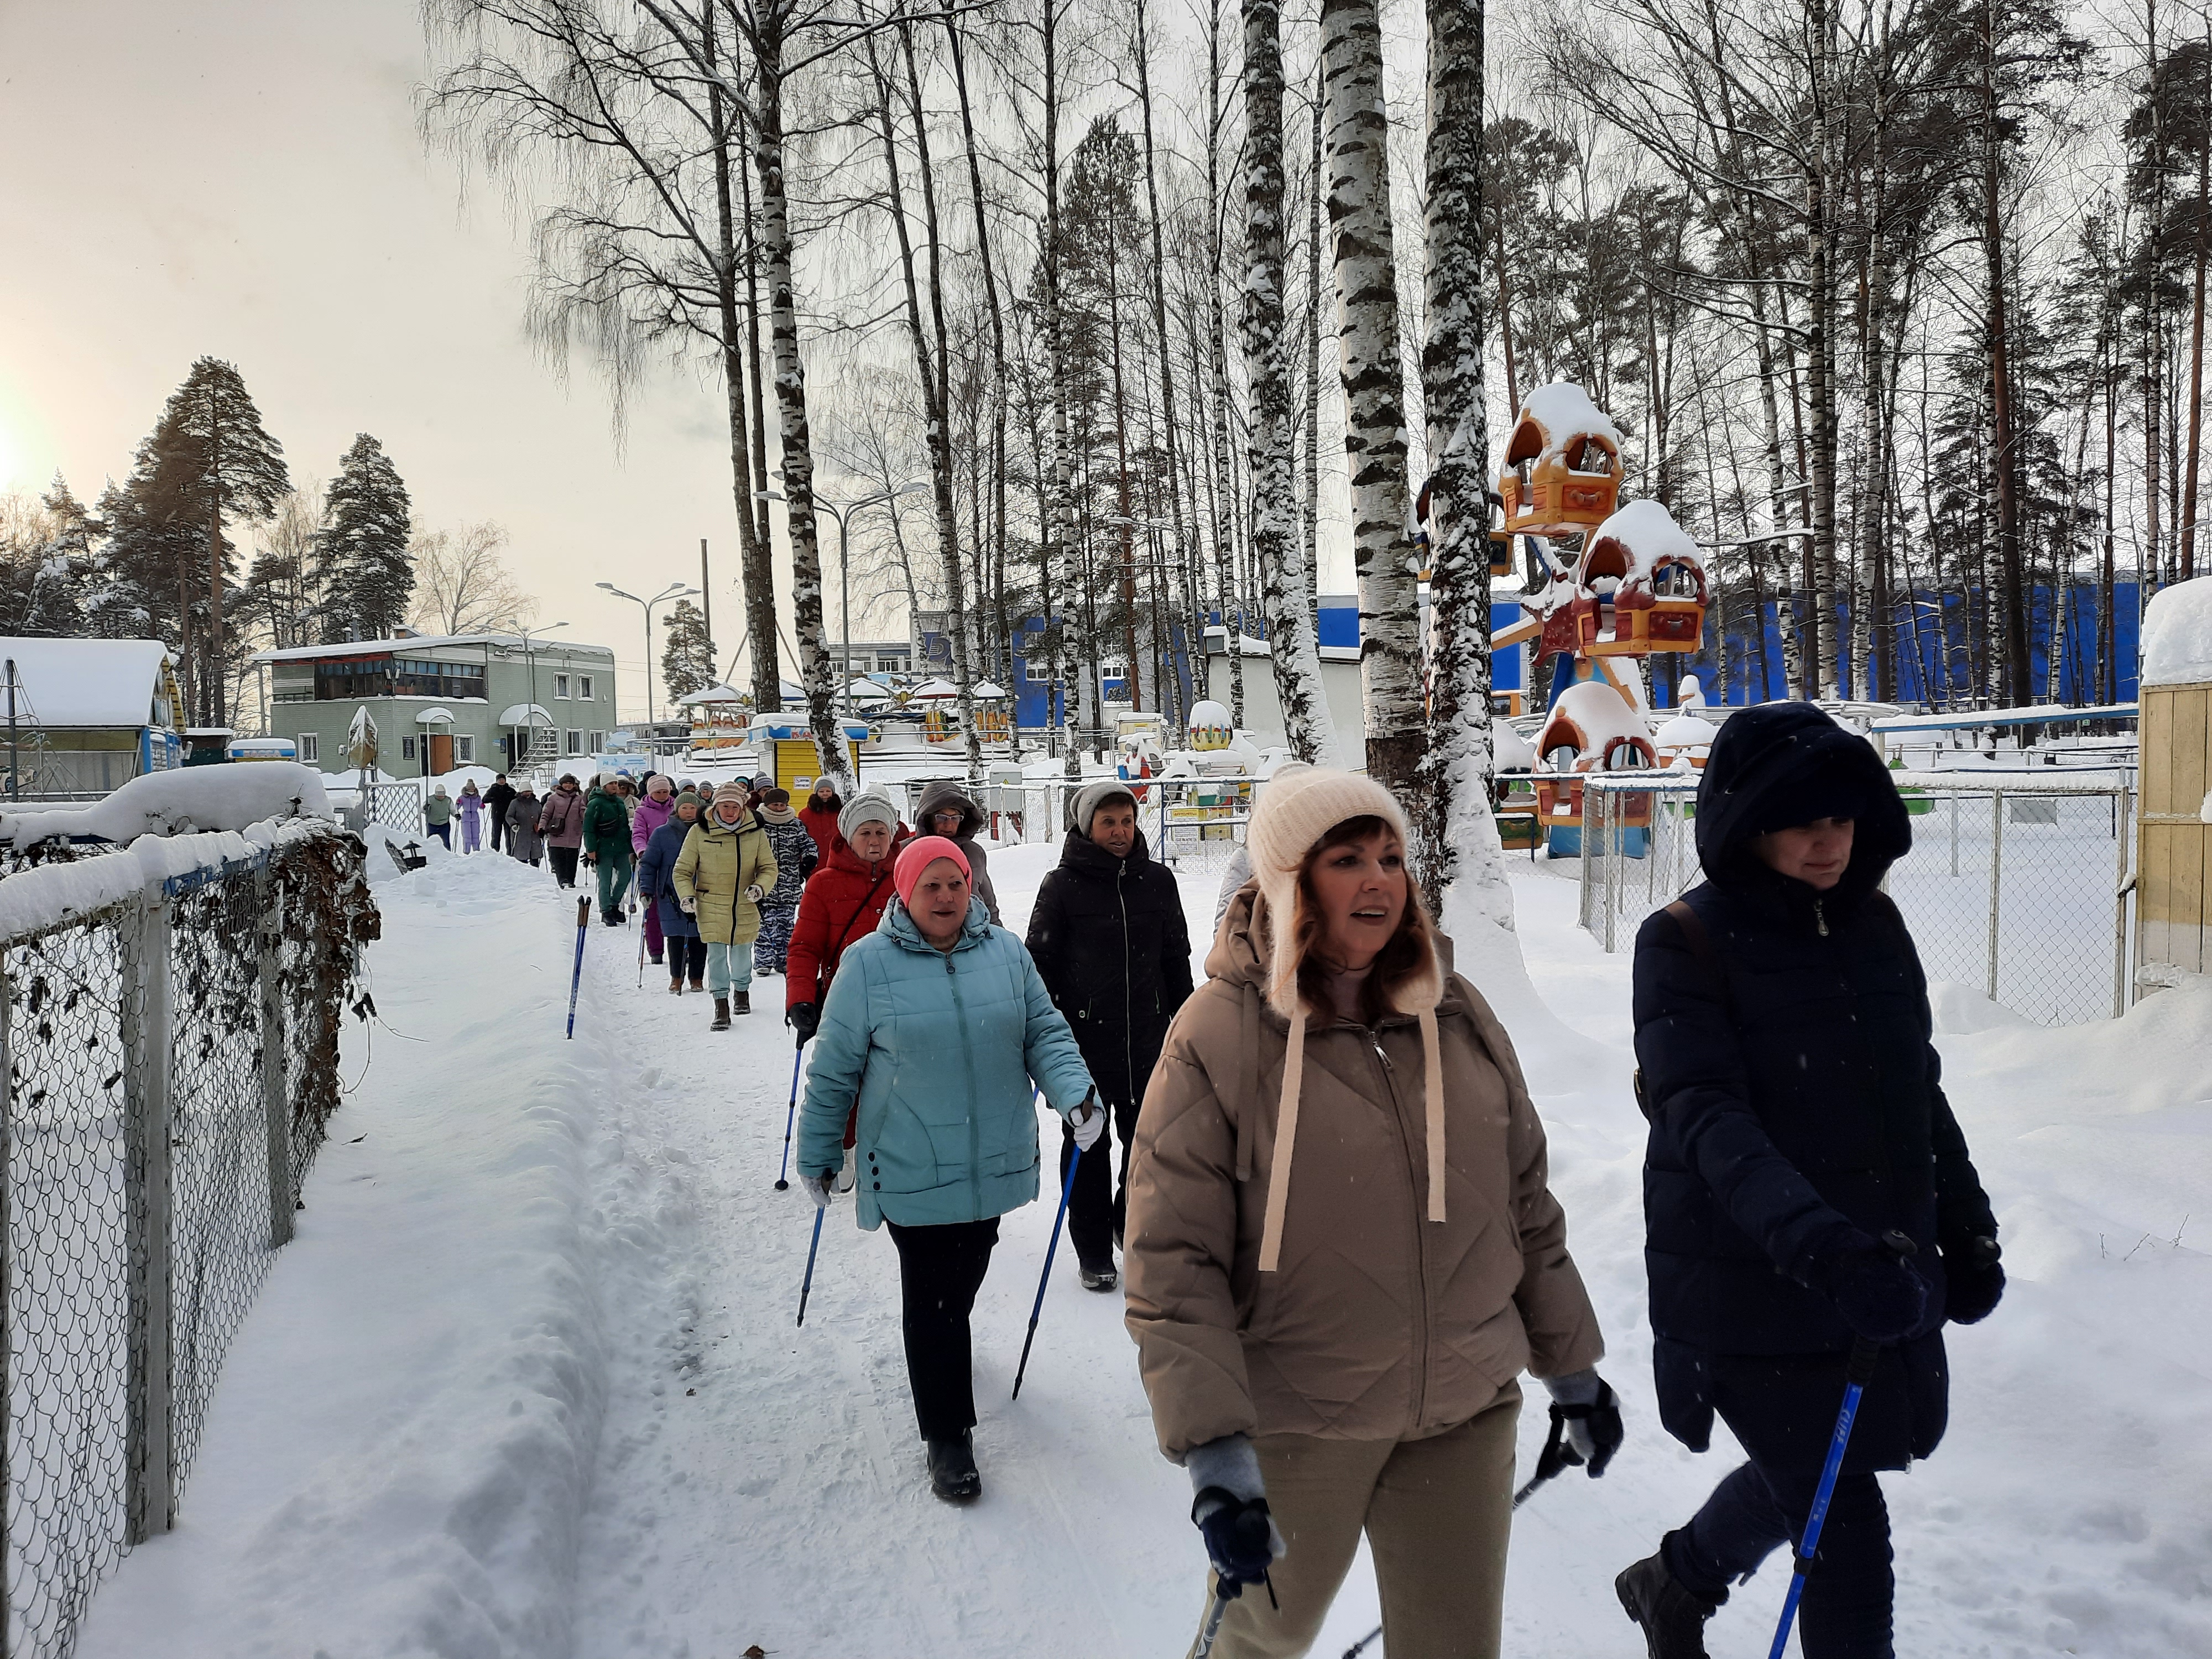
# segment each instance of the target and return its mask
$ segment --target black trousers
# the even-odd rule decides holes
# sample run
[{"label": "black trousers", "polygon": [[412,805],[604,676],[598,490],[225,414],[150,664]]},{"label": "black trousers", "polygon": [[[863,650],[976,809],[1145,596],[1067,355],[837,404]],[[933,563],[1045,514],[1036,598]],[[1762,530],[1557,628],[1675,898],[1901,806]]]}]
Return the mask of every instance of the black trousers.
[{"label": "black trousers", "polygon": [[489,814],[489,848],[495,851],[501,849],[506,832],[506,823],[503,813],[495,812]]},{"label": "black trousers", "polygon": [[975,1222],[918,1226],[886,1223],[900,1256],[903,1334],[910,1385],[921,1434],[926,1441],[958,1438],[975,1425],[969,1316],[999,1233],[999,1218]]},{"label": "black trousers", "polygon": [[[1124,1230],[1126,1215],[1126,1185],[1139,1109],[1134,1104],[1115,1103],[1113,1107],[1113,1137],[1103,1137],[1083,1157],[1068,1202],[1068,1234],[1079,1263],[1085,1268],[1109,1269],[1114,1266],[1113,1246]],[[1063,1121],[1059,1175],[1064,1187],[1069,1163],[1074,1154],[1073,1130]],[[1118,1169],[1115,1165],[1112,1139],[1120,1141]]]},{"label": "black trousers", "polygon": [[564,889],[574,887],[580,848],[548,845],[545,849],[557,884]]},{"label": "black trousers", "polygon": [[706,942],[701,938],[669,935],[665,937],[665,950],[672,982],[683,981],[687,976],[696,981],[703,980],[706,960]]}]

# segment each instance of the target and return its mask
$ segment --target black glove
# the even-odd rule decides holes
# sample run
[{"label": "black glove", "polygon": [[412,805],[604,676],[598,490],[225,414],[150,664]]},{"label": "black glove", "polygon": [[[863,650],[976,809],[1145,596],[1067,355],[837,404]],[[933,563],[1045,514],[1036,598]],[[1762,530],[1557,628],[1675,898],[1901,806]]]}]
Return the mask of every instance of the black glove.
[{"label": "black glove", "polygon": [[1550,1411],[1553,1429],[1538,1463],[1538,1479],[1548,1479],[1567,1467],[1586,1463],[1590,1478],[1601,1477],[1626,1437],[1616,1395],[1593,1369],[1545,1381],[1553,1400]]},{"label": "black glove", "polygon": [[2007,1282],[2001,1263],[2001,1248],[1994,1237],[1978,1235],[1942,1252],[1947,1282],[1947,1316],[1952,1322],[1970,1326],[1990,1316],[2002,1298]]},{"label": "black glove", "polygon": [[818,1027],[818,1012],[814,1004],[804,1002],[791,1006],[786,1012],[786,1024],[797,1033],[798,1041],[801,1045],[812,1039]]},{"label": "black glove", "polygon": [[1826,1291],[1853,1332],[1877,1344],[1890,1344],[1906,1337],[1919,1325],[1926,1314],[1931,1289],[1928,1280],[1898,1246],[1877,1240],[1852,1227],[1820,1264],[1814,1288]]},{"label": "black glove", "polygon": [[1211,1562],[1224,1589],[1234,1595],[1243,1585],[1264,1580],[1274,1558],[1273,1524],[1265,1498],[1240,1499],[1224,1488],[1211,1486],[1197,1493],[1192,1510],[1193,1519],[1201,1530]]}]

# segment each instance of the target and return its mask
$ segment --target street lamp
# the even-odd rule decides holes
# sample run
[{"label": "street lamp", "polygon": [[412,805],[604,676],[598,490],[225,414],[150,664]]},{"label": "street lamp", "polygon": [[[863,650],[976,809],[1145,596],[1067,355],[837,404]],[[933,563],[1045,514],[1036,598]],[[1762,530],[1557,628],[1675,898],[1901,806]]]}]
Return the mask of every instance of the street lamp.
[{"label": "street lamp", "polygon": [[[548,633],[569,625],[564,621],[540,627],[516,629],[516,632],[522,640],[528,681],[528,703],[526,710],[525,730],[527,733],[534,731],[536,716],[539,707],[537,702],[533,656],[532,653],[532,635]],[[527,741],[525,756],[510,755],[510,764],[519,769],[526,757]],[[502,655],[511,654],[511,647],[501,647]]]},{"label": "street lamp", "polygon": [[[851,675],[848,592],[848,519],[861,508],[908,495],[928,493],[932,486],[922,483],[912,482],[848,504],[842,509],[817,495],[813,499],[814,507],[830,514],[840,527],[840,603],[842,643],[840,694],[842,697],[849,687]],[[788,504],[787,498],[778,489],[764,489],[753,492],[757,499]]]},{"label": "street lamp", "polygon": [[644,669],[648,696],[648,727],[657,723],[656,708],[653,698],[651,623],[651,611],[653,607],[671,599],[698,594],[702,591],[680,582],[672,582],[667,588],[648,600],[628,592],[606,581],[599,581],[596,586],[615,596],[640,604],[644,611],[646,653]]}]

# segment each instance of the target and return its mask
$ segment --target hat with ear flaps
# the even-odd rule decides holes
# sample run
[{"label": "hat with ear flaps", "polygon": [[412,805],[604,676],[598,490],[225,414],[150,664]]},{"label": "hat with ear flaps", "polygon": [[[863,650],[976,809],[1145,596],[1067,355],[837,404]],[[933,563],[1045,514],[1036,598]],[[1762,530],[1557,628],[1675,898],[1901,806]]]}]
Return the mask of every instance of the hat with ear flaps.
[{"label": "hat with ear flaps", "polygon": [[[1313,848],[1335,826],[1354,817],[1372,817],[1383,821],[1406,843],[1409,833],[1402,809],[1389,791],[1373,779],[1332,769],[1302,766],[1280,769],[1260,793],[1247,833],[1247,847],[1267,912],[1270,965],[1266,1001],[1290,1023],[1259,1267],[1263,1273],[1277,1270],[1295,1139],[1308,1014],[1297,985],[1302,957],[1296,939],[1299,872]],[[1429,942],[1426,962],[1389,989],[1396,1012],[1417,1017],[1422,1039],[1428,1176],[1427,1215],[1433,1223],[1446,1220],[1444,1103],[1436,1008],[1443,994],[1445,976],[1424,917],[1408,917]]]}]

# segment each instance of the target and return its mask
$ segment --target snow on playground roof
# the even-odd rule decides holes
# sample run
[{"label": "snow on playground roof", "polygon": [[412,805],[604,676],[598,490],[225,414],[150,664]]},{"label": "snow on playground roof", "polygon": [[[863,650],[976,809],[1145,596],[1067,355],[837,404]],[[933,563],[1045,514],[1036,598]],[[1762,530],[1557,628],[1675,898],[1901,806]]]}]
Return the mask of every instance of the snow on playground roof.
[{"label": "snow on playground roof", "polygon": [[1503,719],[1494,717],[1492,725],[1494,766],[1498,769],[1510,771],[1525,771],[1534,769],[1537,759],[1536,752],[1532,744]]},{"label": "snow on playground roof", "polygon": [[950,682],[942,678],[933,678],[916,688],[909,694],[911,698],[917,700],[931,700],[953,698],[958,696],[957,688]]},{"label": "snow on playground roof", "polygon": [[2198,577],[2163,588],[2151,600],[2142,623],[2142,657],[2140,683],[2148,686],[2212,681],[2212,577]]},{"label": "snow on playground roof", "polygon": [[1622,443],[1620,434],[1610,418],[1597,407],[1580,385],[1562,380],[1535,388],[1527,396],[1522,412],[1523,417],[1534,420],[1543,430],[1545,444],[1540,459],[1549,459],[1559,453],[1571,438],[1586,434],[1608,439],[1617,452]]},{"label": "snow on playground roof", "polygon": [[1545,731],[1539,734],[1536,745],[1540,753],[1553,722],[1571,722],[1584,738],[1578,760],[1596,761],[1615,738],[1632,737],[1650,741],[1650,731],[1641,714],[1609,684],[1596,680],[1577,683],[1562,693],[1553,706]]},{"label": "snow on playground roof", "polygon": [[746,695],[725,684],[717,684],[677,699],[678,706],[690,706],[706,703],[734,702],[743,701]]},{"label": "snow on playground roof", "polygon": [[1646,498],[1626,503],[1605,520],[1589,538],[1591,547],[1609,538],[1628,551],[1631,560],[1626,583],[1648,583],[1660,559],[1671,559],[1692,566],[1702,573],[1705,565],[1698,543],[1674,520],[1665,507],[1656,500]]},{"label": "snow on playground roof", "polygon": [[27,708],[19,709],[19,715],[33,716],[40,726],[64,727],[143,726],[148,724],[161,665],[169,654],[160,641],[0,637],[0,658],[13,658]]},{"label": "snow on playground roof", "polygon": [[973,688],[971,695],[975,697],[986,699],[1002,698],[1007,695],[1004,689],[987,679],[975,684]]}]

